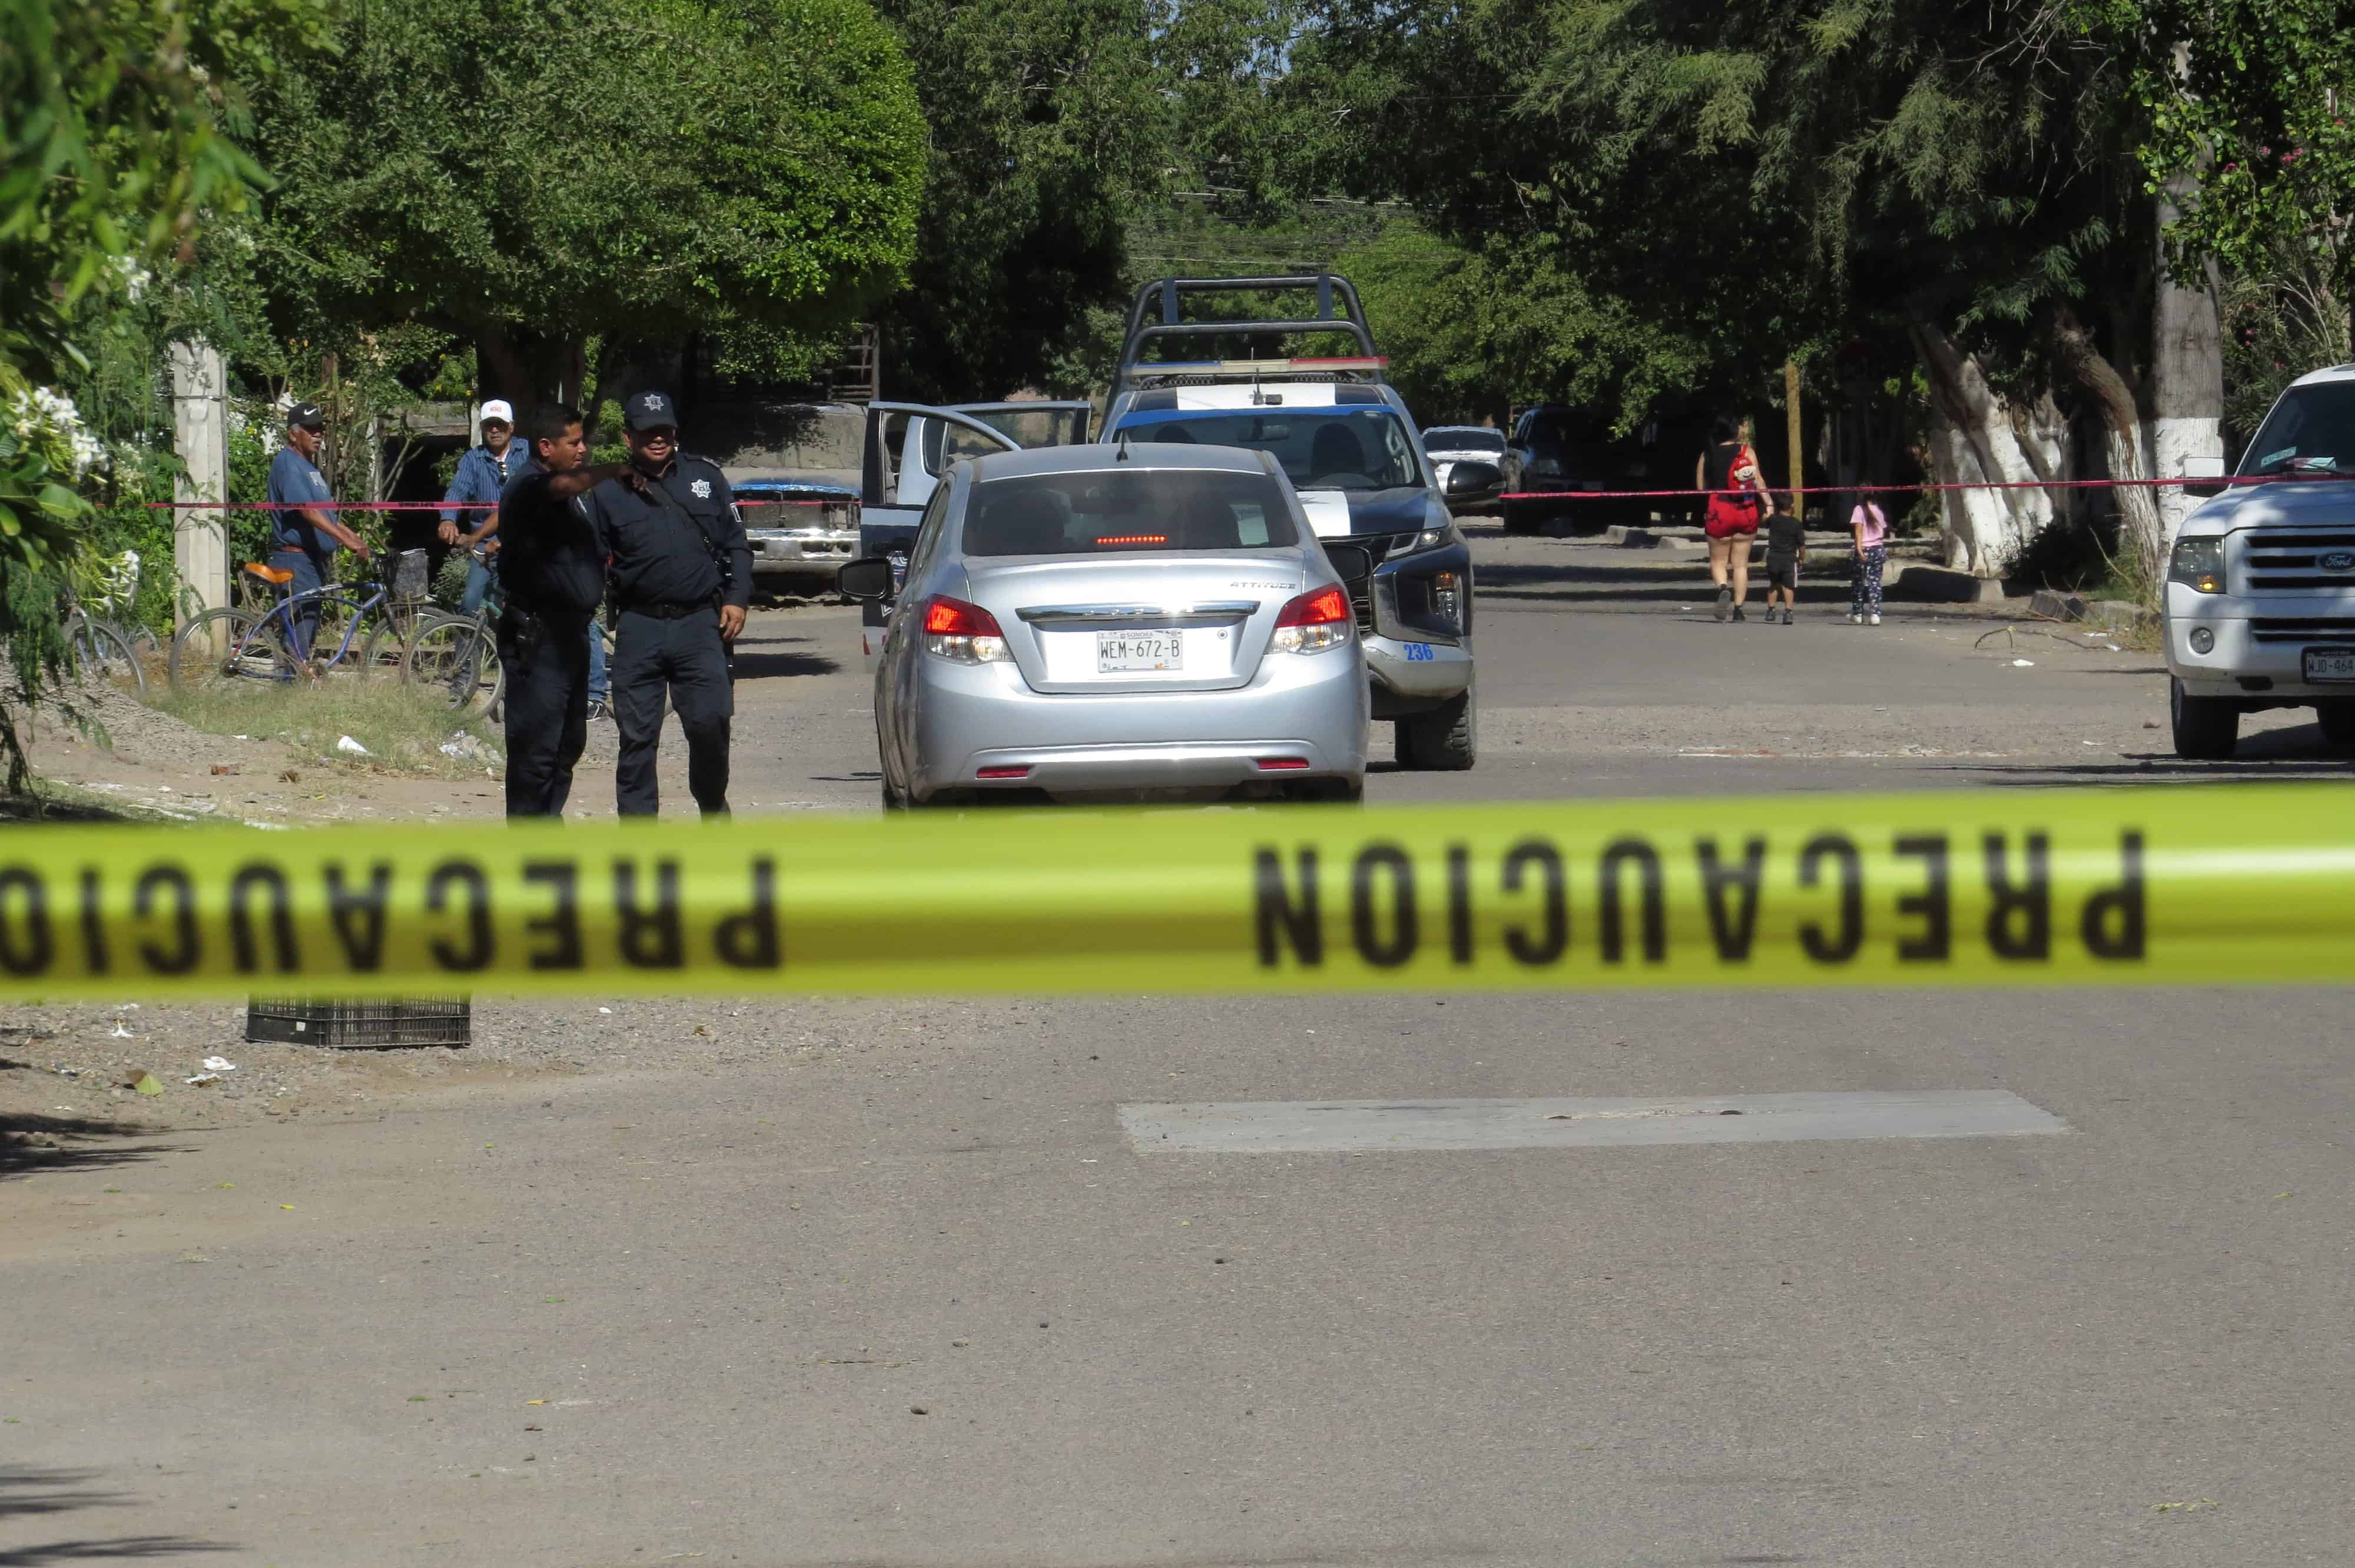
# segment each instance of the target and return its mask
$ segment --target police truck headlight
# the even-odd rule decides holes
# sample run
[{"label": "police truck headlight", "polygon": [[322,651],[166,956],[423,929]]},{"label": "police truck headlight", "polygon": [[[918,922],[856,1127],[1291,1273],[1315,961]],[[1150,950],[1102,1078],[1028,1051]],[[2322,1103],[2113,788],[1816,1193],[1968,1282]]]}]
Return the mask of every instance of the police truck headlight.
[{"label": "police truck headlight", "polygon": [[1400,543],[1391,550],[1386,559],[1395,560],[1461,541],[1461,535],[1444,510],[1433,506],[1426,514],[1425,526],[1410,539],[1400,535]]},{"label": "police truck headlight", "polygon": [[2174,547],[2169,572],[2170,580],[2183,584],[2202,594],[2220,594],[2225,591],[2223,542],[2221,538],[2189,538],[2179,540]]},{"label": "police truck headlight", "polygon": [[2189,645],[2195,653],[2205,655],[2212,652],[2215,643],[2215,635],[2211,628],[2200,626],[2190,630],[2188,639]]}]

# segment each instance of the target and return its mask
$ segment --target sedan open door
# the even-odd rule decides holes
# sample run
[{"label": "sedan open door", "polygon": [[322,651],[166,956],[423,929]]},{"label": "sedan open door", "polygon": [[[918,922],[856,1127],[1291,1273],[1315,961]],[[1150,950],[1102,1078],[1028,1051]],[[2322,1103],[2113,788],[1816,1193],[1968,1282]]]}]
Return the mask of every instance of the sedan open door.
[{"label": "sedan open door", "polygon": [[[997,451],[1085,443],[1093,406],[1086,401],[1033,400],[944,406],[879,401],[868,405],[863,459],[858,556],[891,558],[897,582],[903,573],[923,510],[954,461]],[[862,650],[870,662],[879,655],[891,603],[888,600],[863,605]]]}]

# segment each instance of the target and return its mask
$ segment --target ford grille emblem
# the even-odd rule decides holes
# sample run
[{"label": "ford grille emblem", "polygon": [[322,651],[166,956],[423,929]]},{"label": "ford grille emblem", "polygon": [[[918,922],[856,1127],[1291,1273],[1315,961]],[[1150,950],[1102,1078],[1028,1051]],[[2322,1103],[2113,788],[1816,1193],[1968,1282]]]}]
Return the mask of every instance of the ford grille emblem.
[{"label": "ford grille emblem", "polygon": [[2355,552],[2340,550],[2325,553],[2319,558],[2319,564],[2322,569],[2334,572],[2355,570]]}]

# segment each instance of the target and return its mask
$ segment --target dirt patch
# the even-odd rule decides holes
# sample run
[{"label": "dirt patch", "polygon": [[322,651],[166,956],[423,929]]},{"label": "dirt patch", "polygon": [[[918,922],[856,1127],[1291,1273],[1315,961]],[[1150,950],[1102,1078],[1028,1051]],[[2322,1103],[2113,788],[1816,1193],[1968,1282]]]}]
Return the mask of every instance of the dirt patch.
[{"label": "dirt patch", "polygon": [[[133,819],[230,822],[263,828],[368,818],[495,815],[504,808],[496,753],[490,750],[480,762],[436,755],[429,766],[407,766],[396,759],[336,753],[336,735],[298,742],[259,732],[212,734],[111,687],[78,689],[71,697],[90,723],[86,729],[47,709],[28,727],[28,750],[37,775],[72,799],[107,805]],[[482,738],[483,726],[451,724]]]}]

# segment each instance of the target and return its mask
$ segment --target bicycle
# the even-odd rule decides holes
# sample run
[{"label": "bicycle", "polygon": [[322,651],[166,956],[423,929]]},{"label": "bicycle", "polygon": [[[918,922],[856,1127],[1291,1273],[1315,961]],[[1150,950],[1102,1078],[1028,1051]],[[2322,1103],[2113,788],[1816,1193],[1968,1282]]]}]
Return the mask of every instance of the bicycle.
[{"label": "bicycle", "polygon": [[[474,616],[429,612],[420,622],[402,653],[403,679],[443,688],[451,709],[496,722],[502,715],[505,673],[498,652],[498,630],[504,598],[495,581]],[[611,630],[601,618],[591,623],[610,662],[614,641]],[[476,559],[486,559],[486,554],[477,547]]]},{"label": "bicycle", "polygon": [[[315,681],[346,668],[361,675],[399,670],[408,634],[419,617],[407,598],[378,584],[364,600],[354,600],[346,586],[335,582],[300,592],[291,590],[292,571],[249,561],[241,577],[267,585],[274,601],[266,612],[238,606],[210,609],[191,620],[174,639],[167,670],[174,691],[202,689],[228,681],[256,680],[290,683],[301,676]],[[295,627],[296,611],[315,606],[318,613],[306,654]],[[409,556],[416,556],[421,574],[424,552],[404,552],[395,572],[407,570]],[[335,649],[322,657],[320,650],[332,638]]]},{"label": "bicycle", "polygon": [[127,685],[133,694],[144,694],[146,678],[133,638],[112,621],[77,608],[68,618],[63,628],[69,666],[77,674],[95,677],[117,685]]},{"label": "bicycle", "polygon": [[500,715],[504,694],[504,668],[497,650],[500,609],[495,594],[486,597],[480,609],[471,617],[438,612],[421,618],[403,649],[401,662],[402,680],[440,689],[451,710],[495,721]]}]

